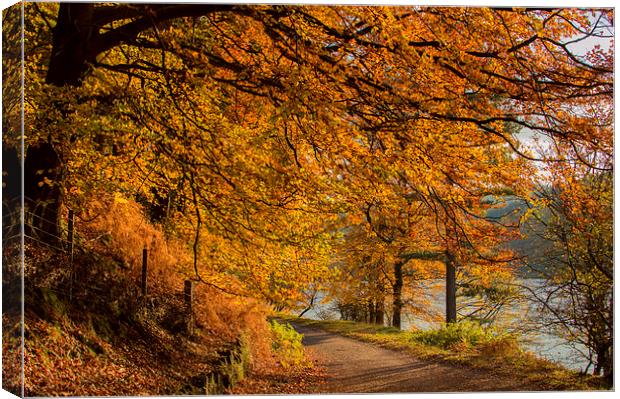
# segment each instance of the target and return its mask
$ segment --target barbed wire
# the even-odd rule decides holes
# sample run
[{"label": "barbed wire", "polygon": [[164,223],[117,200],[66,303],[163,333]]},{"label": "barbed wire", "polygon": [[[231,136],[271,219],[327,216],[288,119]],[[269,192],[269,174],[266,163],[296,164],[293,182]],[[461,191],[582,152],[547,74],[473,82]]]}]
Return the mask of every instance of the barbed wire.
[{"label": "barbed wire", "polygon": [[46,222],[53,224],[57,224],[59,222],[48,219],[29,211],[24,211],[24,217],[28,216],[33,217]]},{"label": "barbed wire", "polygon": [[[59,222],[48,219],[42,216],[29,211],[24,211],[24,227],[41,232],[43,236],[54,238],[58,240],[63,242],[70,243],[68,239],[54,234],[47,231],[37,226],[33,223],[32,219],[37,219],[41,221],[55,225]],[[15,218],[11,218],[14,223],[12,224],[3,224],[3,231],[10,231],[16,227],[21,226],[22,223],[18,220],[16,220],[20,218],[16,217]],[[76,230],[74,230],[74,245],[81,239],[86,237],[82,235]]]},{"label": "barbed wire", "polygon": [[3,236],[2,241],[4,242],[2,243],[7,242],[15,238],[21,237],[23,235],[20,233],[12,236],[6,237]]},{"label": "barbed wire", "polygon": [[67,250],[56,246],[46,242],[40,240],[34,237],[24,234],[24,238],[27,238],[34,241],[44,245],[51,248],[55,249],[61,252],[67,253]]},{"label": "barbed wire", "polygon": [[43,236],[57,239],[58,241],[70,243],[69,240],[66,239],[62,237],[48,232],[36,226],[30,225],[24,225],[33,231],[37,231],[42,233],[41,236]]}]

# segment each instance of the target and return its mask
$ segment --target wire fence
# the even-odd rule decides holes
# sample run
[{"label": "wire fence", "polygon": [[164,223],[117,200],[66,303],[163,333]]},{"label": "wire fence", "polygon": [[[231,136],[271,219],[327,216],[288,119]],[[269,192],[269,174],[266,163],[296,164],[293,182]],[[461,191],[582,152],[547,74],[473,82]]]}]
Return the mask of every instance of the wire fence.
[{"label": "wire fence", "polygon": [[[69,289],[65,291],[56,287],[46,287],[51,291],[67,295],[71,298],[73,294],[73,289],[76,284],[74,276],[73,253],[76,243],[76,237],[73,231],[65,232],[61,227],[59,220],[53,220],[45,216],[45,208],[37,205],[33,206],[31,201],[25,201],[26,207],[16,206],[12,208],[8,205],[3,203],[2,228],[2,239],[3,249],[16,242],[16,239],[23,239],[24,246],[32,243],[49,249],[66,257],[67,261],[64,265],[69,275]],[[73,226],[73,212],[69,211],[68,225]],[[84,286],[83,288],[92,288]]]},{"label": "wire fence", "polygon": [[[47,216],[45,207],[31,201],[25,201],[25,207],[17,206],[12,209],[3,202],[2,229],[2,239],[3,249],[8,244],[15,243],[17,239],[23,238],[25,247],[30,243],[41,247],[45,247],[63,256],[56,260],[58,266],[62,266],[62,272],[68,280],[68,285],[62,286],[46,287],[46,289],[67,297],[71,300],[76,298],[89,297],[88,292],[98,292],[103,300],[107,297],[105,288],[98,287],[90,282],[84,285],[76,275],[76,266],[74,262],[74,252],[91,252],[93,242],[98,240],[98,236],[94,238],[82,234],[76,230],[74,212],[70,210],[62,220],[53,220]],[[142,252],[142,260],[141,277],[138,282],[137,292],[141,292],[143,298],[147,296],[149,283],[148,274],[149,255],[146,246]],[[193,298],[193,281],[187,279],[184,283],[184,293],[186,309],[191,317]],[[190,316],[190,321],[187,326],[188,332],[193,331],[193,320]]]},{"label": "wire fence", "polygon": [[[75,230],[71,238],[61,230],[59,222],[44,217],[29,210],[23,210],[23,224],[21,220],[21,216],[18,211],[2,217],[3,244],[10,242],[10,241],[23,235],[26,240],[30,240],[61,252],[68,252],[71,246],[77,246],[86,241],[88,239]],[[54,232],[54,230],[42,228],[45,226],[55,226],[58,231]]]},{"label": "wire fence", "polygon": [[[15,222],[14,218],[10,220],[10,224],[5,222],[3,217],[3,244],[7,244],[14,239],[23,236],[26,241],[32,241],[61,252],[66,252],[67,248],[62,244],[70,245],[71,243],[67,238],[53,233],[42,228],[40,224],[38,225],[31,222],[32,218],[40,220],[50,224],[54,222],[28,211],[24,211],[24,222],[19,221]],[[13,233],[6,237],[6,232]]]},{"label": "wire fence", "polygon": [[59,254],[68,255],[68,266],[73,261],[72,257],[74,253],[96,251],[96,242],[109,234],[106,233],[95,236],[87,231],[81,232],[76,228],[76,221],[80,218],[71,211],[56,220],[46,217],[43,207],[26,204],[26,208],[16,207],[11,212],[7,212],[8,207],[3,204],[2,227],[2,242],[3,248],[11,246],[15,247],[20,244],[22,236],[26,247],[31,243],[47,248]]}]

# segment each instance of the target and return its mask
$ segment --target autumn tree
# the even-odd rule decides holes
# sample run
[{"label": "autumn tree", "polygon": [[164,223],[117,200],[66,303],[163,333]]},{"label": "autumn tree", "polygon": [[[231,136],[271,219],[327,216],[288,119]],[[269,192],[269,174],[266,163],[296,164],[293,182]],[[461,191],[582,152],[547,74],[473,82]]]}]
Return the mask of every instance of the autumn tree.
[{"label": "autumn tree", "polygon": [[548,166],[552,179],[538,190],[539,202],[529,213],[530,219],[535,220],[538,226],[537,233],[544,242],[550,243],[543,255],[528,260],[534,275],[544,282],[541,286],[528,289],[530,296],[538,306],[543,316],[539,323],[544,328],[586,348],[588,352],[584,354],[594,367],[594,374],[602,374],[611,382],[613,378],[613,231],[613,175],[609,170],[613,162],[612,158],[601,153],[589,154],[590,167],[570,159],[573,149],[562,146],[562,154],[568,159],[560,164],[553,163]]},{"label": "autumn tree", "polygon": [[[423,168],[390,159],[390,164],[381,168],[369,167],[365,157],[361,164],[357,157],[348,158],[339,171],[339,179],[350,203],[358,205],[348,207],[345,240],[340,249],[344,256],[349,273],[358,274],[363,269],[370,277],[373,264],[384,276],[383,280],[389,282],[389,292],[392,299],[392,324],[399,328],[403,306],[407,303],[409,309],[422,309],[424,301],[409,300],[403,293],[414,290],[419,280],[427,280],[444,276],[447,268],[458,266],[460,275],[469,277],[469,293],[473,293],[474,284],[479,293],[490,288],[490,276],[499,273],[511,273],[509,254],[501,250],[500,245],[516,233],[512,228],[485,217],[487,206],[481,201],[484,194],[507,189],[495,182],[494,170],[505,170],[509,167],[516,171],[525,172],[523,163],[497,156],[491,144],[476,146],[476,151],[483,150],[467,164],[467,171],[454,156],[443,164],[438,162]],[[443,135],[446,141],[458,137],[446,128]],[[450,322],[455,320],[456,306],[451,304]],[[440,173],[437,179],[428,178],[435,167]],[[477,172],[477,180],[467,178]],[[419,299],[423,297],[419,292],[412,296]],[[458,168],[463,168],[464,175],[460,176]],[[438,147],[426,149],[431,153]],[[426,184],[414,184],[421,180]],[[354,281],[364,280],[357,277]],[[501,153],[501,144],[497,150]]]},{"label": "autumn tree", "polygon": [[[333,137],[336,141],[312,134],[303,120],[309,117],[317,123],[332,115],[358,125],[364,129],[389,134],[389,127],[419,121],[455,123],[477,126],[491,136],[499,137],[524,156],[513,137],[506,136],[497,125],[507,121],[555,136],[565,136],[570,142],[597,145],[591,138],[575,133],[573,123],[588,120],[589,115],[571,116],[544,105],[550,102],[566,104],[608,94],[611,86],[609,78],[611,70],[597,59],[583,60],[575,56],[563,40],[567,37],[593,35],[588,11],[562,10],[356,7],[260,7],[209,5],[63,4],[58,7],[57,17],[44,14],[53,37],[44,79],[49,85],[77,87],[87,81],[93,70],[105,68],[132,74],[144,69],[164,73],[162,63],[147,65],[131,60],[108,63],[107,55],[125,48],[125,56],[147,48],[183,56],[183,69],[273,101],[293,111],[291,121],[301,122],[301,133],[316,149],[342,142],[343,137]],[[30,147],[26,171],[53,170],[45,179],[59,181],[59,160],[52,147],[41,142]],[[192,26],[193,35],[182,35],[175,45],[161,41],[161,32],[175,25]],[[32,184],[27,189],[31,197],[57,199],[59,192]],[[555,118],[555,126],[549,127],[540,118],[541,112]],[[47,165],[29,165],[34,158],[44,160]],[[477,93],[476,102],[464,94]],[[494,102],[497,97],[503,98],[501,106]]]},{"label": "autumn tree", "polygon": [[[250,109],[251,96],[234,88],[232,94],[202,79],[179,80],[174,68],[182,64],[181,58],[172,56],[162,64],[161,49],[146,48],[138,55],[143,63],[159,62],[161,67],[132,73],[103,68],[77,88],[61,87],[42,90],[46,67],[39,62],[50,50],[38,35],[45,31],[45,18],[33,18],[27,37],[28,57],[28,136],[33,142],[45,137],[54,139],[55,149],[63,154],[63,181],[44,180],[46,185],[57,188],[62,181],[65,203],[78,212],[87,209],[89,200],[95,195],[105,198],[106,194],[115,193],[114,198],[136,198],[155,211],[165,199],[165,221],[170,222],[167,231],[172,237],[184,239],[194,254],[193,263],[181,266],[187,274],[224,290],[261,297],[272,303],[287,305],[296,301],[305,287],[330,273],[324,265],[330,235],[321,233],[329,223],[328,218],[318,219],[313,211],[314,188],[303,185],[312,169],[300,170],[291,156],[288,144],[275,134],[277,127],[270,119],[276,110],[267,103],[263,109]],[[50,17],[46,12],[54,5],[35,5],[26,10],[34,15]],[[126,56],[121,52],[107,55],[107,60],[119,62]],[[71,137],[58,136],[58,131],[72,131]],[[179,32],[170,30],[167,37],[173,37]],[[122,97],[115,95],[120,90],[125,90]],[[66,110],[58,111],[59,104]]]},{"label": "autumn tree", "polygon": [[[55,237],[61,199],[75,208],[87,201],[86,196],[100,190],[140,199],[171,224],[167,231],[185,237],[195,257],[188,267],[198,279],[240,277],[270,301],[277,302],[317,276],[324,276],[331,231],[337,214],[360,205],[367,206],[370,225],[383,235],[383,223],[391,229],[401,229],[399,218],[420,205],[431,218],[433,245],[439,243],[463,266],[476,257],[478,269],[491,273],[498,228],[483,220],[479,198],[510,188],[522,194],[530,190],[521,178],[532,170],[524,161],[537,159],[509,123],[580,149],[573,154],[577,162],[591,162],[585,154],[596,150],[610,155],[613,146],[609,133],[596,124],[598,109],[586,106],[608,100],[612,92],[612,52],[597,48],[586,57],[577,56],[569,43],[597,35],[599,23],[611,18],[609,12],[566,9],[495,9],[489,8],[264,6],[34,3],[27,5],[27,114],[26,195],[34,202],[38,216],[48,224],[35,226]],[[408,227],[402,238],[417,231]],[[199,273],[202,267],[218,273]]]}]

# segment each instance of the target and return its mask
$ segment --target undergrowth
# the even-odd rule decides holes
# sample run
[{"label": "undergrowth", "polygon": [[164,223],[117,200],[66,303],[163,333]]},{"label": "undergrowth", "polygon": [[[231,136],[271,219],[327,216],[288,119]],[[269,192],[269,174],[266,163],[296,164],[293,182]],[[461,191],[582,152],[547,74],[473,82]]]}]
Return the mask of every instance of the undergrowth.
[{"label": "undergrowth", "polygon": [[[195,387],[197,393],[206,393],[206,376],[217,370],[224,356],[221,352],[244,342],[234,357],[243,364],[242,369],[232,362],[218,370],[236,382],[245,377],[247,370],[271,359],[270,328],[266,320],[267,308],[256,300],[228,295],[201,283],[195,286],[194,314],[196,327],[191,337],[186,330],[186,315],[183,297],[183,283],[188,277],[183,271],[182,262],[189,260],[188,249],[165,235],[159,227],[149,222],[138,205],[131,201],[109,202],[92,200],[92,210],[82,213],[75,223],[79,235],[72,267],[68,254],[31,242],[26,242],[24,271],[25,289],[25,396],[43,396],[172,395],[182,393],[188,385]],[[5,364],[18,364],[22,354],[15,350],[20,333],[19,312],[3,314],[3,337]],[[140,294],[140,266],[142,249],[146,243],[149,249],[149,266],[148,295]],[[19,393],[19,378],[3,375],[5,388]],[[3,249],[3,261],[14,259],[12,249],[8,246]],[[11,269],[3,267],[3,282],[11,280]]]},{"label": "undergrowth", "polygon": [[[454,349],[458,350],[467,349],[481,349],[487,346],[492,346],[497,349],[501,346],[505,346],[506,350],[518,346],[516,337],[492,327],[483,326],[479,323],[467,320],[456,323],[443,324],[439,329],[425,330],[417,330],[408,333],[411,340],[427,345],[439,347],[443,349]],[[505,350],[501,353],[505,354]]]},{"label": "undergrowth", "polygon": [[272,320],[270,324],[272,336],[272,348],[281,365],[286,368],[293,367],[307,366],[307,362],[302,341],[303,335],[299,333],[288,323],[280,323],[276,320]]},{"label": "undergrowth", "polygon": [[216,373],[211,373],[208,378],[205,394],[221,394],[233,387],[238,383],[245,379],[246,375],[250,369],[251,359],[251,344],[245,334],[240,337],[238,342],[238,346],[227,355],[220,364]]}]

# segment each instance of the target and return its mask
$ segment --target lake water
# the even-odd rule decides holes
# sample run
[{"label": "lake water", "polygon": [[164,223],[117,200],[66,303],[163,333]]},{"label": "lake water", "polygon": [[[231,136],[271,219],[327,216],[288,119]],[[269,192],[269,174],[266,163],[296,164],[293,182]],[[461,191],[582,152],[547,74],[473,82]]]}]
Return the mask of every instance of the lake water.
[{"label": "lake water", "polygon": [[[533,306],[525,304],[517,308],[505,309],[496,322],[497,326],[517,333],[522,339],[522,347],[538,356],[560,364],[568,368],[579,371],[587,367],[588,361],[583,354],[588,352],[585,347],[570,343],[558,336],[535,327],[534,323],[540,316]],[[421,329],[428,329],[440,327],[443,318],[445,306],[445,286],[443,281],[433,281],[427,290],[430,306],[428,313],[437,315],[437,321],[432,321],[420,319],[408,314],[403,314],[402,329],[407,330],[412,328]],[[333,310],[330,303],[322,304],[318,300],[315,308],[307,312],[304,317],[317,320],[323,318],[340,319],[339,313]],[[531,279],[524,282],[532,288],[541,284],[538,280]]]}]

